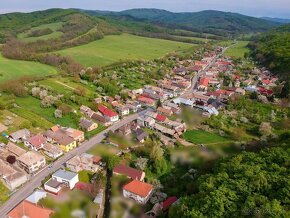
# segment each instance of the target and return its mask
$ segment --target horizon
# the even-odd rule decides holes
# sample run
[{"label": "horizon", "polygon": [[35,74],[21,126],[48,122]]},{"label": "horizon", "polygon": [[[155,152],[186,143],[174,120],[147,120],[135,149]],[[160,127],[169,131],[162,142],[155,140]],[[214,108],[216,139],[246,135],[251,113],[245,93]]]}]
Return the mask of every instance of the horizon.
[{"label": "horizon", "polygon": [[0,14],[15,13],[19,12],[26,13],[37,11],[41,11],[54,8],[67,9],[97,10],[102,11],[121,11],[133,9],[138,9],[142,8],[147,9],[156,9],[165,10],[176,13],[189,12],[197,12],[207,10],[211,10],[227,12],[236,13],[259,18],[262,17],[266,17],[286,19],[290,19],[290,2],[287,0],[277,0],[273,6],[272,0],[258,0],[254,3],[250,0],[245,0],[242,2],[231,2],[231,0],[222,0],[218,2],[211,0],[204,1],[200,0],[182,0],[177,4],[172,0],[148,0],[144,1],[122,0],[116,2],[109,0],[105,2],[101,2],[100,0],[83,0],[81,3],[73,0],[64,2],[63,1],[53,0],[46,2],[39,0],[13,0],[13,2],[6,0],[1,4]]}]

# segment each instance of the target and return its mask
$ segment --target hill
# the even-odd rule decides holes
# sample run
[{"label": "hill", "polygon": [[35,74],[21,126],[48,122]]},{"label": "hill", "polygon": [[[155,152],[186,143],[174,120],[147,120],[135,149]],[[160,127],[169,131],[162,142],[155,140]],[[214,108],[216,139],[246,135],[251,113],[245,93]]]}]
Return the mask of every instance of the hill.
[{"label": "hill", "polygon": [[269,32],[261,35],[255,38],[253,42],[249,43],[249,47],[251,48],[252,54],[253,57],[262,64],[267,67],[274,72],[283,75],[289,76],[290,68],[290,63],[289,59],[290,55],[290,24],[287,24]]},{"label": "hill", "polygon": [[174,28],[178,29],[179,28],[196,32],[204,32],[222,35],[233,34],[245,33],[252,32],[263,32],[268,30],[280,24],[275,22],[248,16],[243,15],[236,13],[224,12],[220,11],[208,10],[199,12],[177,13],[170,12],[165,10],[153,9],[132,9],[128,10],[119,12],[105,12],[95,11],[95,14],[93,11],[87,12],[90,14],[109,16],[128,16],[137,20],[142,21],[146,21],[163,26],[168,27]]},{"label": "hill", "polygon": [[290,19],[277,18],[267,17],[261,17],[261,19],[262,19],[275,22],[285,24],[290,23]]}]

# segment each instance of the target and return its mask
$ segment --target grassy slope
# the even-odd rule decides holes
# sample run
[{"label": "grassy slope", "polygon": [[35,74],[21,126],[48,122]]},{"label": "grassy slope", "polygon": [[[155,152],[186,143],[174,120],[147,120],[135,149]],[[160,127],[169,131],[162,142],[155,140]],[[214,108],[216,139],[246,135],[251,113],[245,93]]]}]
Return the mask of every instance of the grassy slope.
[{"label": "grassy slope", "polygon": [[249,42],[247,41],[237,41],[237,43],[231,46],[225,53],[226,57],[227,56],[239,58],[243,58],[245,53],[249,51],[250,50],[246,47]]},{"label": "grassy slope", "polygon": [[58,53],[66,56],[70,56],[77,61],[86,66],[107,65],[121,60],[132,59],[152,59],[157,58],[171,52],[178,50],[187,48],[192,47],[192,44],[189,44],[164,40],[141,37],[125,34],[121,35],[107,36],[103,39],[84,45],[59,51]]},{"label": "grassy slope", "polygon": [[0,82],[8,81],[11,80],[19,78],[25,76],[46,76],[50,75],[57,74],[57,70],[55,68],[42,64],[34,62],[24,61],[20,61],[7,59],[5,58],[0,54]]},{"label": "grassy slope", "polygon": [[[63,33],[57,30],[61,28],[63,24],[63,22],[58,22],[56,23],[45,24],[35,27],[34,27],[27,31],[18,35],[17,37],[20,39],[24,40],[22,41],[30,42],[40,40],[45,40],[55,38],[57,38],[63,35]],[[37,37],[28,37],[28,35],[31,31],[45,29],[48,28],[52,30],[54,32],[50,34]]]},{"label": "grassy slope", "polygon": [[200,130],[189,130],[183,134],[184,139],[190,142],[197,144],[204,144],[219,143],[228,141],[228,140],[218,135]]}]

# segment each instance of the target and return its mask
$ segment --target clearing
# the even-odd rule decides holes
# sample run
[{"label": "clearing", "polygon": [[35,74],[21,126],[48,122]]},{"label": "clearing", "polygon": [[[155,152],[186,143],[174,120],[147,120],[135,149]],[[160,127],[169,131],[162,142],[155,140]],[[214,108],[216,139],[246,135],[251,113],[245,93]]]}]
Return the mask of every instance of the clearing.
[{"label": "clearing", "polygon": [[142,37],[126,34],[121,35],[105,36],[105,38],[100,40],[95,41],[88,44],[75,47],[58,51],[59,54],[72,57],[73,59],[86,66],[95,66],[99,65],[102,66],[111,64],[119,61],[131,59],[152,59],[160,57],[165,55],[171,52],[181,50],[195,46],[187,43],[176,42],[167,40],[157,39]]},{"label": "clearing", "polygon": [[225,138],[215,134],[200,130],[188,130],[190,131],[186,131],[183,135],[183,138],[188,141],[195,144],[213,144],[217,143],[228,142],[229,140]]},{"label": "clearing", "polygon": [[[18,38],[26,42],[31,42],[39,40],[46,40],[51,39],[58,38],[64,34],[58,30],[63,26],[63,22],[57,22],[59,23],[54,23],[39,25],[41,26],[34,27],[27,31],[22,33],[18,34],[17,38]],[[36,37],[30,37],[29,34],[31,31],[47,29],[47,28],[52,30],[53,32],[49,34]]]},{"label": "clearing", "polygon": [[244,58],[245,53],[246,53],[250,50],[246,47],[249,42],[250,41],[237,41],[236,44],[235,44],[228,48],[226,52],[225,51],[225,56],[228,56],[236,58]]},{"label": "clearing", "polygon": [[35,62],[25,61],[13,60],[4,58],[0,53],[0,83],[6,81],[13,80],[26,76],[34,76],[32,77],[41,76],[39,77],[53,75],[58,73],[56,69],[50,66]]}]

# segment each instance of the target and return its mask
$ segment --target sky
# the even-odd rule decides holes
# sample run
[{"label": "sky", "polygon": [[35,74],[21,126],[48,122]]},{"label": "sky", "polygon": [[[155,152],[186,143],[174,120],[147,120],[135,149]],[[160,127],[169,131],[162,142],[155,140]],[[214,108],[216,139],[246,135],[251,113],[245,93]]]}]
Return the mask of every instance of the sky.
[{"label": "sky", "polygon": [[95,10],[103,10],[118,11],[135,8],[154,8],[163,9],[175,12],[194,12],[208,9],[241,13],[246,15],[258,17],[267,16],[267,17],[290,18],[290,0],[0,0],[0,13],[17,12],[27,12],[52,8],[77,8]]}]

